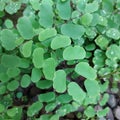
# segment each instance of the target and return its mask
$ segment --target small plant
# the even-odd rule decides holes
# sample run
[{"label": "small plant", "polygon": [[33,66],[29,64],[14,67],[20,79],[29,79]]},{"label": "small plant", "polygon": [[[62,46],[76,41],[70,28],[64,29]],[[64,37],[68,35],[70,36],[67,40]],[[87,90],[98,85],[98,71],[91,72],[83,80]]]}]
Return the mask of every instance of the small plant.
[{"label": "small plant", "polygon": [[[97,119],[105,117],[109,111],[109,107],[106,104],[109,98],[108,90],[113,91],[118,90],[117,85],[120,79],[120,70],[119,66],[120,58],[120,24],[119,22],[120,16],[119,12],[120,8],[120,0],[0,0],[0,120],[10,119],[15,120],[27,119],[32,120],[57,120],[70,114],[75,113],[75,116],[79,119]],[[95,109],[98,105],[101,109]],[[80,108],[84,109],[80,112],[79,113]]]}]

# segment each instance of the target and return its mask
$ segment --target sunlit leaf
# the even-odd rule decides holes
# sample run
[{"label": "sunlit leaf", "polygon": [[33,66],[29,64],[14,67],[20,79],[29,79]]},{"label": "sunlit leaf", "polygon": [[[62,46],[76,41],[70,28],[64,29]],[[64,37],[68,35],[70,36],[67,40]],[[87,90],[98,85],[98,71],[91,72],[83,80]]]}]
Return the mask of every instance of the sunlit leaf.
[{"label": "sunlit leaf", "polygon": [[12,2],[12,1],[8,4],[7,4],[5,8],[6,12],[10,13],[8,14],[13,14],[17,12],[20,8],[21,7],[21,3],[19,2]]},{"label": "sunlit leaf", "polygon": [[80,104],[82,104],[82,103],[86,96],[86,93],[81,89],[79,85],[74,82],[72,82],[68,84],[68,91],[69,95],[70,95],[74,98],[72,99],[76,101]]},{"label": "sunlit leaf", "polygon": [[[72,112],[73,110],[74,112],[74,109],[72,105],[70,104],[66,104],[62,106],[55,112],[60,116],[64,116],[67,115],[67,114]],[[63,111],[64,111],[64,112],[63,113]]]},{"label": "sunlit leaf", "polygon": [[44,56],[44,49],[39,47],[40,48],[36,48],[33,52],[33,59],[32,60],[35,67],[36,68],[41,68],[43,64],[44,58],[43,54]]},{"label": "sunlit leaf", "polygon": [[17,28],[20,34],[23,38],[27,40],[33,38],[34,34],[33,27],[31,22],[29,18],[25,16],[22,17],[18,19]]},{"label": "sunlit leaf", "polygon": [[54,50],[61,48],[63,48],[70,45],[71,43],[71,41],[69,37],[68,36],[60,35],[58,36],[57,36],[52,40],[51,44],[51,48]]},{"label": "sunlit leaf", "polygon": [[49,58],[45,60],[43,64],[43,72],[45,76],[45,78],[49,80],[53,80],[55,69],[56,66],[55,61],[53,58]]},{"label": "sunlit leaf", "polygon": [[88,25],[89,26],[92,21],[93,17],[92,14],[88,13],[84,14],[81,18],[81,23],[84,25]]},{"label": "sunlit leaf", "polygon": [[32,45],[33,41],[29,41],[25,43],[21,46],[21,50],[20,50],[24,57],[30,57],[32,50]]},{"label": "sunlit leaf", "polygon": [[15,42],[16,40],[16,36],[11,30],[5,29],[3,30],[2,30],[0,34],[1,34],[0,39],[3,47],[7,50],[11,50],[15,49],[16,45]]},{"label": "sunlit leaf", "polygon": [[[85,87],[87,91],[87,93],[89,96],[94,98],[100,94],[100,87],[97,81],[95,80],[87,80],[89,79],[85,80],[84,85],[85,83]],[[93,88],[93,86],[94,86],[94,87]]]},{"label": "sunlit leaf", "polygon": [[109,95],[107,94],[108,93],[104,94],[100,102],[100,105],[103,106],[106,104],[109,99]]},{"label": "sunlit leaf", "polygon": [[57,33],[55,29],[53,28],[48,28],[44,30],[39,33],[39,41],[43,41],[55,36]]},{"label": "sunlit leaf", "polygon": [[59,115],[56,114],[54,115],[49,119],[52,120],[59,120]]},{"label": "sunlit leaf", "polygon": [[70,4],[70,0],[66,0],[65,2],[61,2],[61,0],[58,0],[57,5],[58,14],[62,19],[66,20],[70,19],[71,15],[71,9]]},{"label": "sunlit leaf", "polygon": [[47,0],[42,0],[40,8],[39,17],[40,17],[39,21],[40,25],[41,25],[46,28],[47,27],[52,27],[53,23],[53,17],[54,15],[52,5],[52,0],[49,0],[45,1]]},{"label": "sunlit leaf", "polygon": [[109,46],[106,52],[107,57],[114,60],[116,59],[120,59],[120,57],[119,50],[120,52],[120,47],[115,44],[113,44]]},{"label": "sunlit leaf", "polygon": [[63,24],[61,27],[61,33],[70,37],[74,39],[77,39],[84,35],[85,29],[84,27],[80,25],[76,25],[71,23],[67,24]]},{"label": "sunlit leaf", "polygon": [[26,74],[22,76],[21,83],[21,87],[25,88],[29,86],[31,82],[31,79],[29,75]]},{"label": "sunlit leaf", "polygon": [[99,7],[99,5],[97,1],[94,1],[91,3],[86,4],[86,5],[85,9],[86,13],[91,13],[97,11]]},{"label": "sunlit leaf", "polygon": [[100,36],[97,37],[95,41],[98,46],[102,49],[106,49],[109,43],[109,40],[106,38],[100,35]]},{"label": "sunlit leaf", "polygon": [[[55,93],[53,92],[49,92],[45,93],[38,95],[38,98],[40,102],[50,102],[54,100],[55,98]],[[46,100],[46,98],[47,98],[47,99]]]},{"label": "sunlit leaf", "polygon": [[28,116],[31,117],[38,113],[42,108],[43,106],[44,105],[40,102],[38,101],[34,103],[30,106],[29,107],[27,113]]},{"label": "sunlit leaf", "polygon": [[61,93],[65,92],[66,88],[66,74],[64,70],[59,70],[55,72],[53,80],[53,88],[57,91],[55,92]]},{"label": "sunlit leaf", "polygon": [[40,69],[34,68],[33,67],[31,77],[31,81],[36,83],[37,82],[41,79],[42,74]]},{"label": "sunlit leaf", "polygon": [[106,33],[106,35],[110,38],[117,40],[120,38],[120,34],[119,30],[115,29],[116,28],[113,28],[109,29]]},{"label": "sunlit leaf", "polygon": [[12,21],[9,19],[8,18],[5,22],[5,26],[8,28],[12,28],[14,26]]},{"label": "sunlit leaf", "polygon": [[80,75],[86,78],[93,80],[97,77],[96,70],[94,69],[90,66],[89,65],[87,62],[81,62],[77,64],[75,68],[75,71]]},{"label": "sunlit leaf", "polygon": [[77,46],[77,45],[73,47],[72,46],[68,46],[68,47],[64,49],[63,54],[63,58],[66,60],[71,60],[84,59],[86,55],[86,53],[83,47]]},{"label": "sunlit leaf", "polygon": [[95,111],[93,107],[89,106],[88,106],[86,110],[84,111],[85,115],[89,118],[91,118],[95,116]]},{"label": "sunlit leaf", "polygon": [[107,107],[102,110],[97,111],[97,115],[98,117],[102,117],[107,116],[105,115],[109,112],[109,108]]}]

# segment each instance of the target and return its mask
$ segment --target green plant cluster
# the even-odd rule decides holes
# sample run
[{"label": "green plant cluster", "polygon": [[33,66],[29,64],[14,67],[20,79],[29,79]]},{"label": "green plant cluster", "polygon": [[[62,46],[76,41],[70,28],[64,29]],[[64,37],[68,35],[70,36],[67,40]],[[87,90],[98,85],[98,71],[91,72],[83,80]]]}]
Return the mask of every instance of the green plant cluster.
[{"label": "green plant cluster", "polygon": [[[100,118],[105,117],[109,110],[110,109],[105,105],[109,98],[109,94],[107,92],[110,81],[113,87],[109,88],[114,91],[118,90],[116,86],[120,79],[120,69],[119,65],[120,61],[120,11],[120,0],[0,0],[0,120],[21,120],[26,113],[28,119],[33,120],[60,120],[58,119],[72,112],[76,112],[78,119]],[[34,85],[34,89],[27,92],[37,92],[32,96],[24,93],[29,88],[31,89]],[[82,113],[78,111],[80,107],[84,107],[84,112]],[[96,105],[102,106],[100,110],[95,109]],[[19,101],[20,105],[16,105],[14,101]],[[37,88],[37,91],[33,90]]]}]

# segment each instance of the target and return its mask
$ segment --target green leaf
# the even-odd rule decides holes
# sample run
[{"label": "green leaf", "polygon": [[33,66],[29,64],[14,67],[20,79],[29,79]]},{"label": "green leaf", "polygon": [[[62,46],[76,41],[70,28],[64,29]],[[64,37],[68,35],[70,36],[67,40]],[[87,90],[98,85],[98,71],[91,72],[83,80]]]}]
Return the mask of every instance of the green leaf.
[{"label": "green leaf", "polygon": [[2,104],[0,104],[0,113],[3,113],[5,109],[5,106]]},{"label": "green leaf", "polygon": [[[75,72],[84,77],[91,80],[97,79],[95,78],[97,77],[96,70],[94,69],[90,66],[89,65],[87,62],[81,62],[77,64],[75,68]],[[83,70],[83,68],[84,68],[84,69]]]},{"label": "green leaf", "polygon": [[69,37],[64,35],[58,35],[60,36],[56,36],[52,41],[51,44],[51,48],[54,50],[61,48],[63,48],[70,45],[71,43],[71,41]]},{"label": "green leaf", "polygon": [[44,49],[39,47],[39,48],[34,49],[33,54],[33,59],[32,60],[35,67],[36,68],[41,68],[43,64],[44,58],[43,54],[44,56]]},{"label": "green leaf", "polygon": [[89,44],[86,46],[85,47],[86,50],[89,51],[93,51],[96,47],[94,43],[90,43],[92,44]]},{"label": "green leaf", "polygon": [[101,77],[105,75],[110,74],[112,71],[110,67],[103,67],[105,68],[101,68],[98,72],[98,73]]},{"label": "green leaf", "polygon": [[5,5],[6,5],[4,1],[0,1],[0,11],[3,11],[5,7]]},{"label": "green leaf", "polygon": [[53,19],[54,15],[52,5],[53,4],[52,0],[42,0],[40,8],[39,17],[40,17],[39,21],[40,25],[46,28],[48,27],[52,27],[53,23]]},{"label": "green leaf", "polygon": [[33,41],[29,41],[27,42],[22,45],[20,50],[24,57],[30,57],[31,56],[32,48]]},{"label": "green leaf", "polygon": [[68,103],[72,101],[72,98],[69,94],[65,93],[67,94],[60,95],[55,99],[62,104]]},{"label": "green leaf", "polygon": [[61,33],[70,37],[74,39],[77,39],[84,35],[85,29],[84,27],[80,25],[77,25],[70,23],[66,24],[63,24],[61,27]]},{"label": "green leaf", "polygon": [[89,118],[91,118],[95,116],[95,111],[93,107],[92,106],[88,106],[84,112],[85,115]]},{"label": "green leaf", "polygon": [[17,92],[16,95],[17,98],[20,99],[23,97],[23,92]]},{"label": "green leaf", "polygon": [[65,20],[69,20],[71,16],[71,11],[70,0],[66,0],[65,2],[61,2],[61,0],[58,0],[57,2],[57,6],[56,6],[58,11],[58,15],[63,19]]},{"label": "green leaf", "polygon": [[41,70],[36,68],[33,68],[32,71],[31,77],[31,81],[35,83],[39,81],[41,79],[42,75]]},{"label": "green leaf", "polygon": [[94,53],[93,64],[94,62],[94,68],[97,69],[102,68],[104,65],[106,57],[104,52],[102,50],[96,49]]},{"label": "green leaf", "polygon": [[118,40],[120,38],[120,34],[119,30],[118,30],[114,28],[110,28],[106,33],[106,35],[110,38],[115,39],[113,40]]},{"label": "green leaf", "polygon": [[97,111],[97,115],[99,118],[102,117],[107,116],[105,115],[109,112],[109,108],[107,107],[102,110]]},{"label": "green leaf", "polygon": [[66,105],[62,105],[56,112],[56,114],[58,114],[60,116],[64,116],[68,114],[69,113],[73,112],[74,110],[73,106],[70,104],[64,104]]},{"label": "green leaf", "polygon": [[49,92],[45,93],[38,95],[38,98],[40,102],[50,102],[54,100],[55,100],[55,93],[53,92]]},{"label": "green leaf", "polygon": [[66,88],[66,74],[64,70],[59,70],[55,72],[53,80],[53,88],[57,91],[55,92],[61,93],[65,92]]},{"label": "green leaf", "polygon": [[24,74],[22,77],[21,81],[20,85],[21,83],[21,87],[25,88],[29,86],[31,82],[31,79],[29,75],[28,74]]},{"label": "green leaf", "polygon": [[77,1],[77,2],[76,6],[77,4],[77,9],[83,13],[84,13],[87,1],[85,0],[81,0]]},{"label": "green leaf", "polygon": [[107,49],[106,54],[107,57],[113,60],[120,59],[120,53],[119,55],[120,51],[120,47],[115,44],[111,44]]},{"label": "green leaf", "polygon": [[20,60],[18,56],[12,55],[3,54],[1,59],[1,63],[6,67],[10,67],[10,68],[19,66],[19,64]]},{"label": "green leaf", "polygon": [[7,89],[10,91],[15,91],[19,86],[19,82],[17,80],[13,80],[7,84]]},{"label": "green leaf", "polygon": [[45,60],[43,64],[43,72],[45,76],[46,79],[49,80],[53,80],[55,69],[56,66],[55,61],[53,58],[49,58]]},{"label": "green leaf", "polygon": [[[89,79],[85,80],[84,84],[87,91],[88,96],[93,97],[91,98],[95,98],[100,95],[100,87],[97,81],[95,80],[87,80]],[[94,86],[94,87],[93,88],[93,86]]]},{"label": "green leaf", "polygon": [[106,38],[100,35],[101,36],[99,36],[95,39],[95,43],[102,49],[104,49],[102,50],[106,49],[109,43],[109,40]]},{"label": "green leaf", "polygon": [[64,49],[63,54],[63,58],[66,60],[71,60],[84,59],[86,55],[86,53],[83,47],[81,47],[77,45],[73,47],[72,46],[68,46],[68,47]]},{"label": "green leaf", "polygon": [[54,28],[49,28],[42,30],[39,34],[39,38],[38,36],[39,40],[39,41],[43,41],[55,36],[57,33],[56,29]]},{"label": "green leaf", "polygon": [[97,11],[99,7],[99,5],[97,1],[94,1],[91,3],[86,4],[85,11],[87,13],[91,13]]},{"label": "green leaf", "polygon": [[100,102],[101,107],[102,106],[106,105],[106,104],[109,99],[109,94],[105,93],[102,98]]},{"label": "green leaf", "polygon": [[21,45],[24,41],[25,40],[21,37],[17,38],[19,39],[16,39],[15,43],[17,47],[18,46]]},{"label": "green leaf", "polygon": [[46,112],[50,112],[54,110],[58,104],[59,103],[52,102],[50,103],[49,103],[45,106],[45,110]]},{"label": "green leaf", "polygon": [[54,115],[49,119],[52,120],[59,120],[59,115],[56,114]]},{"label": "green leaf", "polygon": [[2,46],[7,50],[12,50],[16,48],[16,43],[15,45],[16,37],[15,32],[14,34],[11,30],[5,29],[1,31],[0,36],[1,34],[0,38]]},{"label": "green leaf", "polygon": [[12,14],[16,13],[20,8],[21,7],[21,3],[19,2],[13,2],[11,1],[10,3],[6,5],[5,9],[7,13]]},{"label": "green leaf", "polygon": [[46,80],[41,80],[37,82],[36,85],[38,88],[43,89],[47,89],[51,87],[52,87],[53,83],[52,81]]},{"label": "green leaf", "polygon": [[20,107],[18,107],[18,111],[17,114],[12,118],[16,120],[17,118],[18,120],[22,118],[23,114],[21,113],[23,113],[23,109]]},{"label": "green leaf", "polygon": [[82,103],[86,96],[86,94],[80,87],[77,83],[73,82],[72,82],[68,84],[68,94],[72,96],[73,100],[77,101],[79,104],[83,104]]},{"label": "green leaf", "polygon": [[31,106],[28,107],[27,114],[30,118],[31,117],[38,113],[40,113],[38,112],[42,109],[43,105],[40,101],[36,101],[38,102],[34,102]]},{"label": "green leaf", "polygon": [[32,39],[34,35],[33,27],[31,22],[29,18],[26,16],[24,16],[18,19],[17,28],[20,34],[24,39],[29,40],[27,39]]},{"label": "green leaf", "polygon": [[30,61],[28,59],[22,58],[21,58],[19,62],[19,66],[17,67],[24,68],[28,68],[30,65]]},{"label": "green leaf", "polygon": [[18,108],[16,107],[12,108],[7,110],[7,115],[10,117],[14,117],[18,112]]},{"label": "green leaf", "polygon": [[7,86],[3,85],[1,86],[0,87],[0,95],[4,94],[6,91],[6,87]]},{"label": "green leaf", "polygon": [[104,13],[109,14],[113,12],[114,6],[114,1],[112,0],[106,0],[102,1],[102,9],[106,12]]},{"label": "green leaf", "polygon": [[107,26],[108,25],[108,21],[106,17],[99,16],[99,20],[98,24],[103,26]]},{"label": "green leaf", "polygon": [[10,79],[6,73],[0,73],[0,78],[1,82],[6,82],[10,80]]},{"label": "green leaf", "polygon": [[84,14],[81,18],[81,23],[86,26],[89,26],[91,23],[93,18],[92,14],[88,13]]},{"label": "green leaf", "polygon": [[13,78],[19,75],[20,73],[20,69],[15,67],[16,68],[12,67],[14,68],[8,68],[7,73],[7,74],[9,78]]},{"label": "green leaf", "polygon": [[39,117],[41,118],[36,120],[49,120],[51,115],[52,114],[44,114]]},{"label": "green leaf", "polygon": [[33,9],[37,11],[38,9],[39,11],[40,5],[39,0],[30,0],[30,2],[32,6]]},{"label": "green leaf", "polygon": [[95,105],[96,104],[97,104],[100,98],[98,97],[100,96],[92,96],[92,97],[87,95],[84,102],[84,105],[87,106],[91,104]]},{"label": "green leaf", "polygon": [[10,19],[6,19],[5,21],[5,25],[9,30],[9,28],[13,28],[13,26],[14,26],[12,21]]},{"label": "green leaf", "polygon": [[100,85],[100,89],[101,93],[103,93],[107,90],[109,85],[109,81],[106,80],[105,83],[104,83]]}]

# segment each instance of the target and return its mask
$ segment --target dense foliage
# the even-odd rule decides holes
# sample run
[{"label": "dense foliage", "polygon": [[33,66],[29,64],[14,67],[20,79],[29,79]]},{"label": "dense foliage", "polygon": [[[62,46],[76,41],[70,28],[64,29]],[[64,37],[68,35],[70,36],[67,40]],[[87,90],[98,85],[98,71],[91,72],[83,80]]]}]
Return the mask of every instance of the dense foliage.
[{"label": "dense foliage", "polygon": [[120,80],[120,69],[119,65],[120,61],[120,12],[119,14],[120,6],[120,0],[0,0],[0,120],[5,120],[9,119],[14,120],[28,119],[31,120],[58,120],[70,113],[75,112],[76,114],[76,119],[87,119],[91,118],[94,119],[103,118],[110,111],[106,104],[109,98],[109,91],[115,92],[119,91],[117,85]]}]

